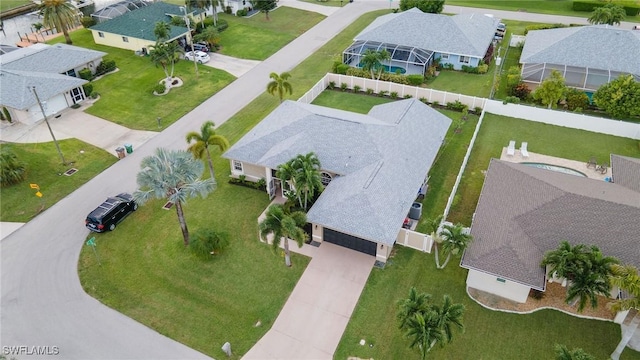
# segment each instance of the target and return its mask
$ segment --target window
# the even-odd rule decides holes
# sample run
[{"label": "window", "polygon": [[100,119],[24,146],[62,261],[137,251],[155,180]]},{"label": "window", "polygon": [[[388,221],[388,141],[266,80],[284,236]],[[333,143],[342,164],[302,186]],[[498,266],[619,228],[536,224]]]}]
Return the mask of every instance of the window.
[{"label": "window", "polygon": [[470,60],[471,59],[467,56],[461,56],[460,55],[459,60],[460,63],[469,64]]},{"label": "window", "polygon": [[104,33],[102,32],[98,32],[98,36],[101,38],[104,38]]},{"label": "window", "polygon": [[502,283],[506,283],[506,280],[501,278],[496,278],[497,281]]},{"label": "window", "polygon": [[331,182],[332,178],[332,177],[330,174],[325,172],[321,172],[321,181],[324,186],[326,186]]},{"label": "window", "polygon": [[233,162],[233,167],[235,171],[239,171],[241,172],[243,171],[243,167],[242,162],[235,160]]},{"label": "window", "polygon": [[128,37],[123,36],[122,38],[123,42],[129,42],[129,41]]},{"label": "window", "polygon": [[74,77],[77,77],[75,70],[76,69],[72,69],[65,72],[66,75]]},{"label": "window", "polygon": [[72,98],[74,104],[84,100],[84,95],[83,90],[79,87],[71,90],[71,94]]},{"label": "window", "polygon": [[449,60],[449,54],[441,54],[440,57],[441,60]]}]

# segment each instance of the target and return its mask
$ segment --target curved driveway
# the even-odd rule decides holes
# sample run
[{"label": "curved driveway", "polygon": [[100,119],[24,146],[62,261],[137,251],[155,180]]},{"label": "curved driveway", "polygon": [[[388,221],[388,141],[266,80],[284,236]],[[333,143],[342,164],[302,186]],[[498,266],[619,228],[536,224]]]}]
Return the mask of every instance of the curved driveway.
[{"label": "curved driveway", "polygon": [[[77,262],[81,248],[88,232],[81,221],[91,209],[108,195],[123,191],[133,191],[140,160],[158,147],[184,148],[183,134],[200,126],[203,120],[213,119],[219,126],[264,91],[270,72],[288,71],[311,54],[365,12],[390,7],[387,0],[358,0],[342,8],[225,88],[123,160],[118,162],[0,242],[1,263],[0,342],[2,354],[7,354],[8,346],[27,346],[20,354],[14,354],[18,359],[30,358],[26,352],[32,350],[32,346],[49,346],[50,354],[38,357],[62,359],[198,359],[206,356],[170,339],[103,305],[82,291],[77,272]],[[558,22],[557,17],[523,13],[527,20]],[[493,13],[500,17],[518,19],[521,14],[479,9],[483,13]],[[454,12],[459,10],[448,6],[445,11]],[[580,22],[575,17],[567,22]]]}]

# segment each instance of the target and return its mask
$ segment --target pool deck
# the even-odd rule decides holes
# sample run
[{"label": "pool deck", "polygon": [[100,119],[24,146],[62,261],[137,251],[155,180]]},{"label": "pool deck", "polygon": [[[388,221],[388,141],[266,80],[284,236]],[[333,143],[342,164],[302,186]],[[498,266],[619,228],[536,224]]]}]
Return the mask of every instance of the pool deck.
[{"label": "pool deck", "polygon": [[500,160],[517,163],[526,162],[531,162],[542,163],[570,168],[585,174],[588,178],[600,180],[603,180],[607,177],[611,176],[610,168],[609,167],[605,175],[595,171],[594,168],[587,168],[587,159],[583,162],[550,156],[529,152],[529,157],[525,158],[521,155],[520,150],[516,149],[515,155],[509,157],[506,153],[508,148],[504,147],[501,154]]}]

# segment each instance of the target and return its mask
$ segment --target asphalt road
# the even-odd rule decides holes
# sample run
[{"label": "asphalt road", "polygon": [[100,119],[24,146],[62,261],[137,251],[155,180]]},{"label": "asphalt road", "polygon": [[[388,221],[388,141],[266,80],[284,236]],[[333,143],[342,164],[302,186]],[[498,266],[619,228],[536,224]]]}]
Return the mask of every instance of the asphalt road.
[{"label": "asphalt road", "polygon": [[[188,131],[198,128],[203,121],[211,119],[219,126],[264,91],[270,73],[290,70],[365,12],[390,7],[387,0],[355,1],[336,12],[205,102],[126,158],[120,161],[7,237],[0,242],[1,277],[0,288],[0,342],[2,353],[11,358],[8,346],[25,346],[12,354],[19,359],[35,358],[64,359],[198,359],[206,356],[166,337],[107,307],[84,293],[79,282],[77,266],[80,251],[88,232],[83,223],[84,216],[109,195],[136,189],[135,176],[142,158],[153,153],[156,147],[185,148],[183,136]],[[533,14],[500,12],[493,10],[477,9],[481,13],[491,13],[498,17],[534,21],[579,23],[580,19]],[[40,346],[49,355],[30,356],[34,346]],[[463,8],[447,7],[446,12],[467,11]]]}]

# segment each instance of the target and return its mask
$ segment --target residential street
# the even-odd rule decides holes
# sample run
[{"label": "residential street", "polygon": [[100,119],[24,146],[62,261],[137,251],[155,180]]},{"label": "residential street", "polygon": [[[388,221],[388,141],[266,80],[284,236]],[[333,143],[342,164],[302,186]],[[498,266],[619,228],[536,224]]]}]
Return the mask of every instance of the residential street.
[{"label": "residential street", "polygon": [[[51,359],[200,359],[208,357],[168,338],[104,305],[84,292],[80,284],[77,271],[78,257],[88,232],[83,221],[87,213],[108,196],[125,191],[132,192],[136,189],[135,176],[142,158],[153,153],[157,147],[185,149],[184,133],[199,128],[203,121],[212,120],[219,126],[265,91],[270,73],[290,70],[364,13],[390,7],[387,0],[356,0],[334,12],[326,19],[266,60],[256,66],[161,133],[149,140],[132,154],[121,160],[31,221],[0,241],[0,285],[1,289],[0,346],[40,346],[49,346],[50,352],[36,357]],[[478,9],[479,13],[492,13],[497,17],[531,21],[581,23],[582,19],[513,12]],[[8,354],[6,358],[31,359],[27,352]],[[445,12],[469,11],[464,8],[446,6]],[[631,28],[631,23],[624,23],[622,28]],[[280,0],[285,6],[290,0]]]}]

